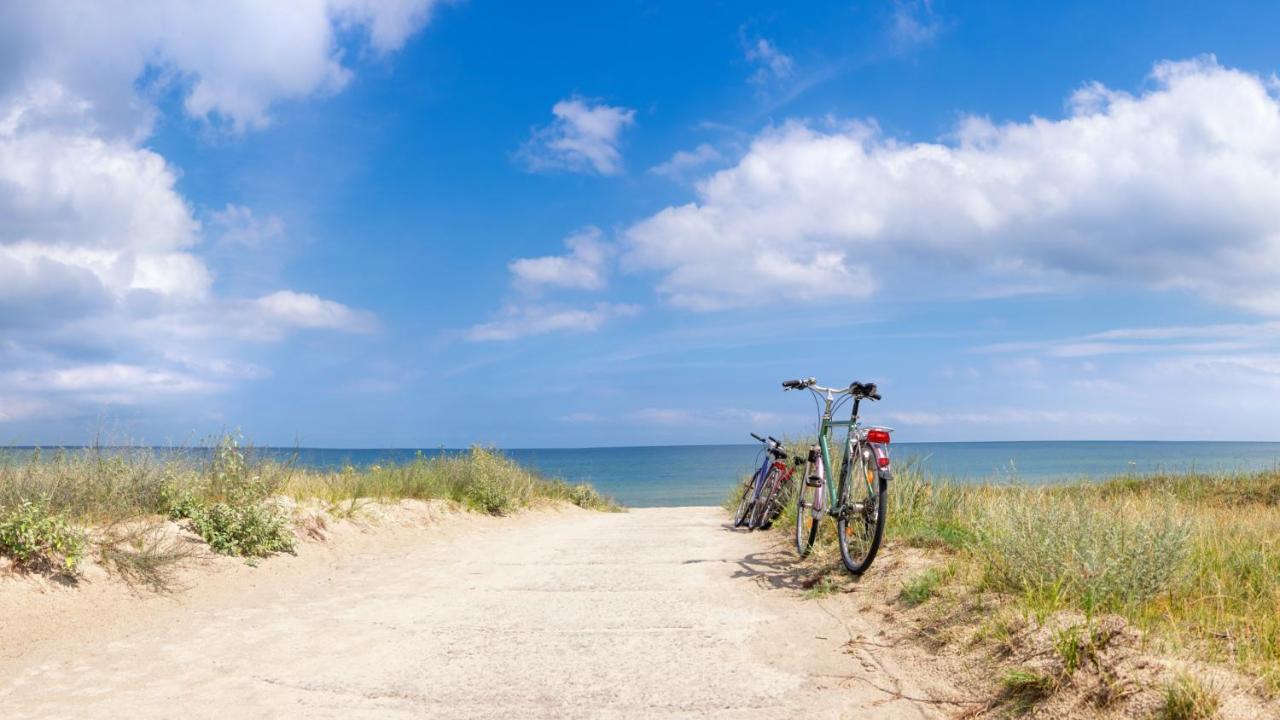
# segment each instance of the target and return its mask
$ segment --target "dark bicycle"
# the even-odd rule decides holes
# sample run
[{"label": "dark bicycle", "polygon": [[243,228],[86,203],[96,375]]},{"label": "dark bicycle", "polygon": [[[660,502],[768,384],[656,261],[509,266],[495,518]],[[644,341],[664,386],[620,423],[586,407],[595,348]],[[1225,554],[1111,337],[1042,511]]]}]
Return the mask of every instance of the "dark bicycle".
[{"label": "dark bicycle", "polygon": [[734,516],[734,527],[746,527],[751,530],[769,528],[781,512],[787,501],[786,492],[790,485],[794,465],[798,465],[800,458],[795,458],[791,466],[786,463],[790,456],[782,448],[782,443],[771,436],[766,438],[751,432],[751,436],[765,445],[763,462],[744,486],[742,497]]}]

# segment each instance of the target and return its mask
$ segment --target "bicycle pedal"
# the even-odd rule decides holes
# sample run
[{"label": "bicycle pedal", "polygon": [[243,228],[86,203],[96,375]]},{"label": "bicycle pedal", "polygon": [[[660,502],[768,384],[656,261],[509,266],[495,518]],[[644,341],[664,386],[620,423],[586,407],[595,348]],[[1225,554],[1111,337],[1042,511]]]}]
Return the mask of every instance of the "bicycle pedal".
[{"label": "bicycle pedal", "polygon": [[818,477],[811,477],[805,480],[806,486],[811,487],[821,487],[823,483],[822,479]]}]

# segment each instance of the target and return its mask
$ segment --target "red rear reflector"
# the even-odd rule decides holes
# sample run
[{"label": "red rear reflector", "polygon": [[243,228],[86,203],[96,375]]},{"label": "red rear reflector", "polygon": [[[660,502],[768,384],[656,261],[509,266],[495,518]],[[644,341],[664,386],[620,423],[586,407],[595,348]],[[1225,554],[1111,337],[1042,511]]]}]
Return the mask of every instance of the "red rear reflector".
[{"label": "red rear reflector", "polygon": [[882,456],[878,458],[878,464],[880,468],[887,468],[890,464],[890,460],[888,456]]},{"label": "red rear reflector", "polygon": [[868,430],[867,437],[868,442],[880,444],[886,444],[890,443],[890,435],[888,431],[877,429]]}]

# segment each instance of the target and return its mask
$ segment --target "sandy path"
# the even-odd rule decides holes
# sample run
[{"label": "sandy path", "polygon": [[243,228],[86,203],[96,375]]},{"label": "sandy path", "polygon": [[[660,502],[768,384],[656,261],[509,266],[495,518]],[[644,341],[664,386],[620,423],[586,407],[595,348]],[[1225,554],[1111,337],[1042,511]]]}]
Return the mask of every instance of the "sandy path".
[{"label": "sandy path", "polygon": [[236,574],[215,591],[193,590],[178,602],[146,603],[147,611],[134,618],[88,618],[79,632],[0,655],[0,715],[6,718],[47,717],[336,717],[782,717],[916,718],[941,716],[936,706],[915,703],[875,688],[895,688],[909,695],[926,696],[941,682],[895,665],[890,651],[851,653],[844,648],[851,634],[876,634],[870,613],[841,612],[848,627],[833,619],[824,606],[763,581],[775,552],[764,536],[729,531],[719,508],[669,508],[608,514],[572,511],[531,513],[514,519],[470,523],[460,528],[351,552],[330,552]]}]

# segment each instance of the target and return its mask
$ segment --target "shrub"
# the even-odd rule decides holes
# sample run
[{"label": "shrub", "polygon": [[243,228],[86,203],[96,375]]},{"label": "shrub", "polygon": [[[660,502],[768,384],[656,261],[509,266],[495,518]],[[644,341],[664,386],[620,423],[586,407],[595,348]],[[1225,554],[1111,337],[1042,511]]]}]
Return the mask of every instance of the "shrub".
[{"label": "shrub", "polygon": [[84,533],[74,527],[64,515],[51,512],[45,503],[23,501],[11,509],[0,507],[0,553],[10,557],[18,568],[40,572],[60,571],[74,573],[84,553],[87,542]]},{"label": "shrub", "polygon": [[1075,605],[1089,613],[1101,610],[1124,610],[1150,599],[1170,585],[1189,550],[1189,527],[1169,513],[1132,515],[1124,507],[1091,505],[1081,498],[1065,499],[1027,490],[991,503],[976,530],[974,552],[984,563],[984,576],[989,586],[1002,591],[1019,593],[1041,602],[1046,609]]},{"label": "shrub", "polygon": [[255,472],[245,452],[233,438],[228,437],[221,442],[214,452],[206,474],[207,486],[168,487],[163,494],[170,502],[169,515],[175,519],[187,519],[192,527],[216,552],[246,557],[263,557],[278,552],[292,552],[295,544],[291,519],[270,502],[269,497],[279,486],[278,473]]},{"label": "shrub", "polygon": [[219,502],[189,509],[187,515],[192,527],[217,553],[247,557],[263,557],[279,552],[290,552],[294,551],[295,541],[290,518],[266,502],[260,501],[237,504]]}]

